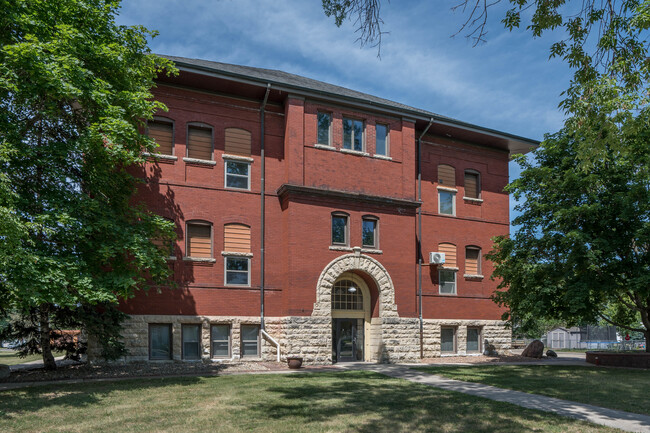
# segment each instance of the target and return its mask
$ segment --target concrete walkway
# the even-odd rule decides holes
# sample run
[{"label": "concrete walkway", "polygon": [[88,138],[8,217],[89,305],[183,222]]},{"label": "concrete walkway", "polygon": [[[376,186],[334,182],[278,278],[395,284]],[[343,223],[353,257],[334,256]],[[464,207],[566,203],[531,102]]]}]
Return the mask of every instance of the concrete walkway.
[{"label": "concrete walkway", "polygon": [[349,369],[369,370],[389,376],[448,390],[485,398],[497,401],[511,403],[522,407],[549,412],[631,432],[650,432],[650,416],[637,414],[580,403],[539,395],[504,389],[482,384],[459,381],[414,370],[405,365],[383,364],[351,363],[344,366]]}]

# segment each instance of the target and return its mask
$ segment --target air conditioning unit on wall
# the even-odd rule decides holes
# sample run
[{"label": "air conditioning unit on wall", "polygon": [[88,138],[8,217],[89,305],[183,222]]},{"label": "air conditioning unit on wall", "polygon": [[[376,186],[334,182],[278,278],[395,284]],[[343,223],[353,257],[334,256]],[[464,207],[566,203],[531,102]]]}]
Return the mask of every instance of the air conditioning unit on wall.
[{"label": "air conditioning unit on wall", "polygon": [[429,259],[429,264],[444,264],[445,262],[445,253],[437,252],[430,252]]}]

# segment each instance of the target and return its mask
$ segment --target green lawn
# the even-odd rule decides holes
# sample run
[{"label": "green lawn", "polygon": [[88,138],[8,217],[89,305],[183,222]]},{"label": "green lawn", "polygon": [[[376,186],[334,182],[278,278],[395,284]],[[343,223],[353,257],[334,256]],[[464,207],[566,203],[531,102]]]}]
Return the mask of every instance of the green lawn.
[{"label": "green lawn", "polygon": [[478,382],[498,387],[538,394],[631,412],[650,415],[650,399],[647,394],[650,387],[650,371],[638,369],[624,369],[569,366],[502,365],[500,366],[440,367],[417,367],[422,371],[464,381]]},{"label": "green lawn", "polygon": [[[24,358],[18,357],[17,352],[9,350],[0,350],[0,364],[11,365],[19,364],[31,361],[42,360],[42,355],[30,355]],[[54,356],[56,357],[61,355],[64,353],[56,353],[55,351]]]},{"label": "green lawn", "polygon": [[198,378],[149,379],[48,386],[0,392],[0,431],[23,432],[109,432],[118,431],[141,432],[187,432],[202,431],[225,432],[465,432],[612,432],[616,430],[507,404],[437,389],[369,372],[350,371],[286,375],[245,375]]}]

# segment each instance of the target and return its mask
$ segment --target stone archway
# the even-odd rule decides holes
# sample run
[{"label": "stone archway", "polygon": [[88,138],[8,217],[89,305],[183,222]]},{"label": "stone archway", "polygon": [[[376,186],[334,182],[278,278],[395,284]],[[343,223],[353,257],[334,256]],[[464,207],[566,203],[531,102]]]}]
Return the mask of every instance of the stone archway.
[{"label": "stone archway", "polygon": [[395,289],[391,278],[386,269],[375,259],[366,255],[361,254],[361,248],[355,247],[352,254],[348,254],[338,257],[329,263],[324,269],[319,277],[316,289],[316,300],[312,314],[312,316],[323,317],[331,317],[331,302],[332,288],[337,279],[345,272],[359,270],[364,272],[370,276],[374,281],[377,287],[379,294],[379,318],[398,317],[397,308],[395,302]]}]

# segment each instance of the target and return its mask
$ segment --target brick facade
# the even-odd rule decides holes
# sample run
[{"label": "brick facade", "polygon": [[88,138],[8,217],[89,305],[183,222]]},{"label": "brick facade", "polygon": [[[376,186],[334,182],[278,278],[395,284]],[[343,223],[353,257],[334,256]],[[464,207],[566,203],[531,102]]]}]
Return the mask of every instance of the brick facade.
[{"label": "brick facade", "polygon": [[[483,254],[491,250],[491,237],[509,232],[507,184],[509,152],[523,141],[504,134],[433,122],[421,145],[422,203],[417,202],[417,139],[428,125],[424,115],[417,116],[416,109],[364,104],[363,98],[352,99],[298,87],[291,92],[276,83],[270,89],[264,112],[265,182],[265,265],[264,304],[266,332],[280,343],[282,357],[300,355],[309,363],[331,363],[335,354],[333,325],[334,315],[331,307],[332,285],[344,274],[355,275],[370,299],[368,310],[360,313],[358,334],[364,360],[391,361],[420,359],[420,324],[418,306],[418,207],[422,211],[423,295],[423,352],[425,357],[441,355],[440,326],[449,326],[456,330],[456,353],[464,354],[468,325],[481,328],[481,340],[488,339],[501,350],[508,348],[510,335],[499,320],[503,311],[489,299],[497,284],[489,279],[493,266],[481,257],[481,276],[465,276],[465,246],[479,247]],[[237,358],[241,348],[240,323],[260,324],[261,240],[261,107],[267,86],[259,76],[249,77],[241,71],[236,80],[214,63],[212,73],[188,66],[175,78],[162,78],[153,94],[170,109],[159,115],[174,122],[174,157],[149,161],[142,174],[148,180],[138,195],[153,211],[176,222],[178,237],[170,263],[179,288],[139,294],[120,307],[131,316],[124,335],[133,360],[149,359],[148,323],[172,324],[172,359],[181,359],[181,323],[201,324],[201,358],[210,359],[210,323],[231,324],[230,355]],[[224,129],[239,128],[251,132],[250,191],[225,188]],[[250,227],[250,279],[248,287],[226,284],[224,266],[224,225],[233,222]],[[438,266],[428,266],[428,254],[444,242],[457,246],[456,294],[439,294]],[[196,122],[213,128],[214,148],[211,164],[186,160],[187,126]],[[199,261],[186,258],[187,222],[197,219],[212,226],[212,258]],[[448,164],[456,168],[456,216],[441,215],[438,210],[438,164]],[[364,121],[364,151],[353,153],[343,148],[343,118]],[[342,212],[348,216],[348,245],[332,245],[332,212]],[[362,220],[369,215],[378,222],[378,245],[370,249],[362,246]],[[481,200],[464,199],[464,170],[480,173]],[[318,144],[318,112],[328,113],[332,119],[329,145]],[[389,126],[389,155],[376,155],[376,123]],[[263,336],[260,343],[260,358],[274,359],[276,347]]]}]

